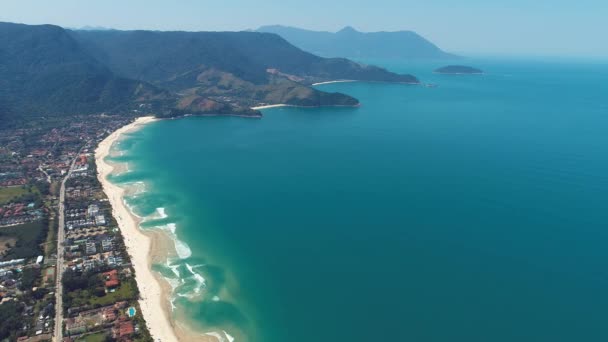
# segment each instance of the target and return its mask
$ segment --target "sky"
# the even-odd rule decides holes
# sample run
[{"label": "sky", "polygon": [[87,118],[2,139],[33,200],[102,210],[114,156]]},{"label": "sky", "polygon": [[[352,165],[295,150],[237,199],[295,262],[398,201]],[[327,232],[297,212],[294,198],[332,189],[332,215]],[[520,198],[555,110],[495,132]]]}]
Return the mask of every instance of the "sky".
[{"label": "sky", "polygon": [[263,25],[279,24],[323,31],[336,31],[348,25],[365,32],[380,31],[414,30],[448,52],[483,55],[608,57],[608,0],[602,0],[396,0],[256,0],[49,0],[0,0],[0,21],[16,22],[30,24],[56,24],[64,27],[79,28],[87,25],[123,29],[207,31],[232,31],[254,29]]}]

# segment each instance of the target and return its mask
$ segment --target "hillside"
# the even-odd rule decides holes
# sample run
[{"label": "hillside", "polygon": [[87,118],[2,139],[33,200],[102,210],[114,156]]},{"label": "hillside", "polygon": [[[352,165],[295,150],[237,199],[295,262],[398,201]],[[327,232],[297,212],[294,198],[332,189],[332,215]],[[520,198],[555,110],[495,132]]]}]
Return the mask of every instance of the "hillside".
[{"label": "hillside", "polygon": [[50,25],[35,26],[7,23],[0,23],[0,108],[0,120],[4,122],[18,120],[29,117],[80,114],[119,110],[134,102],[163,100],[167,98],[167,94],[146,83],[117,76],[101,63],[86,53],[77,42],[62,28]]},{"label": "hillside", "polygon": [[248,32],[169,32],[147,31],[115,31],[71,31],[72,36],[92,55],[118,75],[148,82],[156,86],[173,91],[182,97],[178,104],[178,109],[183,112],[196,110],[209,111],[218,110],[223,112],[227,106],[239,112],[258,105],[283,103],[302,106],[357,105],[359,101],[347,95],[338,93],[329,94],[309,87],[312,83],[341,79],[390,82],[419,83],[412,75],[399,75],[378,67],[362,65],[342,58],[322,58],[301,50],[275,34]]},{"label": "hillside", "polygon": [[443,51],[435,45],[413,31],[379,32],[366,33],[357,31],[351,27],[347,27],[335,33],[331,32],[313,31],[284,26],[275,25],[260,27],[257,31],[277,34],[299,48],[324,57],[374,58],[428,59],[452,59],[458,57]]},{"label": "hillside", "polygon": [[0,97],[0,119],[5,122],[43,116],[57,116],[106,112],[123,113],[144,104],[147,109],[161,116],[171,116],[184,113],[204,113],[260,115],[249,108],[260,105],[282,103],[303,106],[358,106],[358,100],[345,94],[323,92],[310,87],[313,83],[341,79],[384,82],[419,83],[414,76],[396,74],[381,68],[359,64],[343,58],[322,58],[301,50],[275,34],[250,32],[178,32],[97,30],[91,31],[72,31],[51,25],[35,26],[0,22]]},{"label": "hillside", "polygon": [[178,89],[192,85],[195,81],[184,76],[194,76],[198,70],[215,69],[230,73],[239,78],[255,84],[266,84],[270,77],[267,69],[275,69],[284,74],[293,76],[301,84],[310,84],[315,82],[339,79],[417,83],[417,79],[410,75],[398,75],[377,67],[361,65],[342,58],[327,59],[302,51],[275,34],[248,32],[168,32],[146,31],[72,31],[73,36],[90,52],[120,75]]}]

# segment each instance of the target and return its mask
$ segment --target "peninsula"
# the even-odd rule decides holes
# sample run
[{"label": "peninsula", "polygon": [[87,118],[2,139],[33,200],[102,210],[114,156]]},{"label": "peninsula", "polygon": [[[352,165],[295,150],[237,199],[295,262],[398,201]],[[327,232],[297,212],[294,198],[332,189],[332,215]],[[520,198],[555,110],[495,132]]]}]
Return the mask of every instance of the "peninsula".
[{"label": "peninsula", "polygon": [[0,48],[4,55],[0,76],[5,82],[0,82],[0,122],[7,124],[30,117],[102,113],[155,113],[159,117],[173,117],[186,114],[234,115],[260,117],[261,113],[252,107],[281,104],[310,107],[327,106],[357,106],[360,102],[355,98],[346,94],[325,92],[311,87],[317,83],[339,80],[419,84],[417,77],[407,74],[397,74],[376,66],[366,65],[343,58],[323,58],[297,48],[276,34],[255,32],[172,32],[150,31],[91,31],[69,30],[53,25],[29,25],[0,22]]}]

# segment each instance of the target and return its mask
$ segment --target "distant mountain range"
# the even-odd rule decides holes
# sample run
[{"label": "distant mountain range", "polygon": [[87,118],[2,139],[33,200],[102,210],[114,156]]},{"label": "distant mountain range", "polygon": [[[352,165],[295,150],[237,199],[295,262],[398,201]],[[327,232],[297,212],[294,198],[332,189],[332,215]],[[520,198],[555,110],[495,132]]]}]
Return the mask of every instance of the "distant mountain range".
[{"label": "distant mountain range", "polygon": [[343,58],[322,58],[301,50],[275,34],[254,32],[176,32],[97,30],[68,30],[52,25],[35,26],[0,22],[0,120],[14,116],[66,115],[129,110],[143,103],[161,115],[174,115],[178,113],[237,113],[248,115],[254,113],[248,108],[261,104],[275,104],[282,103],[306,106],[343,105],[351,106],[358,104],[357,100],[345,94],[323,92],[310,87],[312,83],[343,79],[369,81],[419,83],[415,76],[399,75],[377,67],[362,65]]},{"label": "distant mountain range", "polygon": [[276,25],[260,27],[256,32],[276,33],[294,45],[304,50],[323,57],[373,58],[427,59],[454,59],[458,56],[443,51],[435,45],[413,31],[381,32],[374,32],[368,33],[360,32],[351,27],[346,27],[336,33],[319,31],[313,31],[285,26]]}]

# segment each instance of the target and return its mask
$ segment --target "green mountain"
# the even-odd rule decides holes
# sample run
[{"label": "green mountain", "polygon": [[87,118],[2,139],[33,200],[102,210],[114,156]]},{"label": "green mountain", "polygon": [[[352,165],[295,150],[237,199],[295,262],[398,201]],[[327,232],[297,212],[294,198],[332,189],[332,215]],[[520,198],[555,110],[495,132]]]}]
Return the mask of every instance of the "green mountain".
[{"label": "green mountain", "polygon": [[320,56],[329,57],[372,58],[428,59],[453,59],[458,57],[443,51],[435,45],[413,31],[381,32],[374,32],[368,33],[360,32],[351,27],[347,27],[335,33],[331,32],[313,31],[278,25],[260,27],[257,31],[277,34],[296,46],[302,49]]},{"label": "green mountain", "polygon": [[171,32],[102,30],[72,31],[50,25],[35,26],[0,22],[0,118],[3,122],[31,117],[109,112],[122,113],[144,104],[147,109],[162,116],[190,113],[195,114],[204,113],[261,115],[249,108],[260,105],[281,103],[303,106],[358,106],[358,100],[345,94],[323,92],[310,87],[313,83],[334,80],[354,80],[388,82],[419,83],[414,76],[396,74],[378,67],[363,65],[341,58],[324,58],[302,51],[275,34],[250,32]]},{"label": "green mountain", "polygon": [[180,102],[183,110],[212,107],[218,103],[229,103],[238,108],[246,108],[263,104],[274,104],[281,103],[306,106],[339,105],[358,105],[358,100],[343,94],[327,94],[308,87],[313,83],[340,79],[412,83],[419,83],[415,76],[395,74],[377,67],[362,65],[343,58],[322,58],[298,49],[277,35],[252,32],[168,32],[146,31],[72,31],[72,35],[93,55],[119,75],[144,81],[178,93],[189,100]]},{"label": "green mountain", "polygon": [[105,66],[87,53],[73,37],[60,27],[49,25],[34,26],[8,23],[0,23],[0,89],[0,121],[6,122],[29,117],[93,113],[98,112],[121,110],[129,104],[140,101],[154,101],[166,99],[169,94],[146,83],[117,76]]},{"label": "green mountain", "polygon": [[268,69],[275,69],[281,73],[298,78],[298,82],[305,84],[336,79],[417,83],[417,79],[410,75],[398,75],[377,67],[363,65],[341,58],[326,59],[300,50],[282,38],[273,34],[250,32],[169,32],[147,31],[72,31],[73,36],[86,48],[114,71],[124,76],[179,88],[183,86],[177,80],[184,81],[184,76],[200,70],[215,69],[230,73],[239,78],[257,84],[267,83],[271,76]]}]

